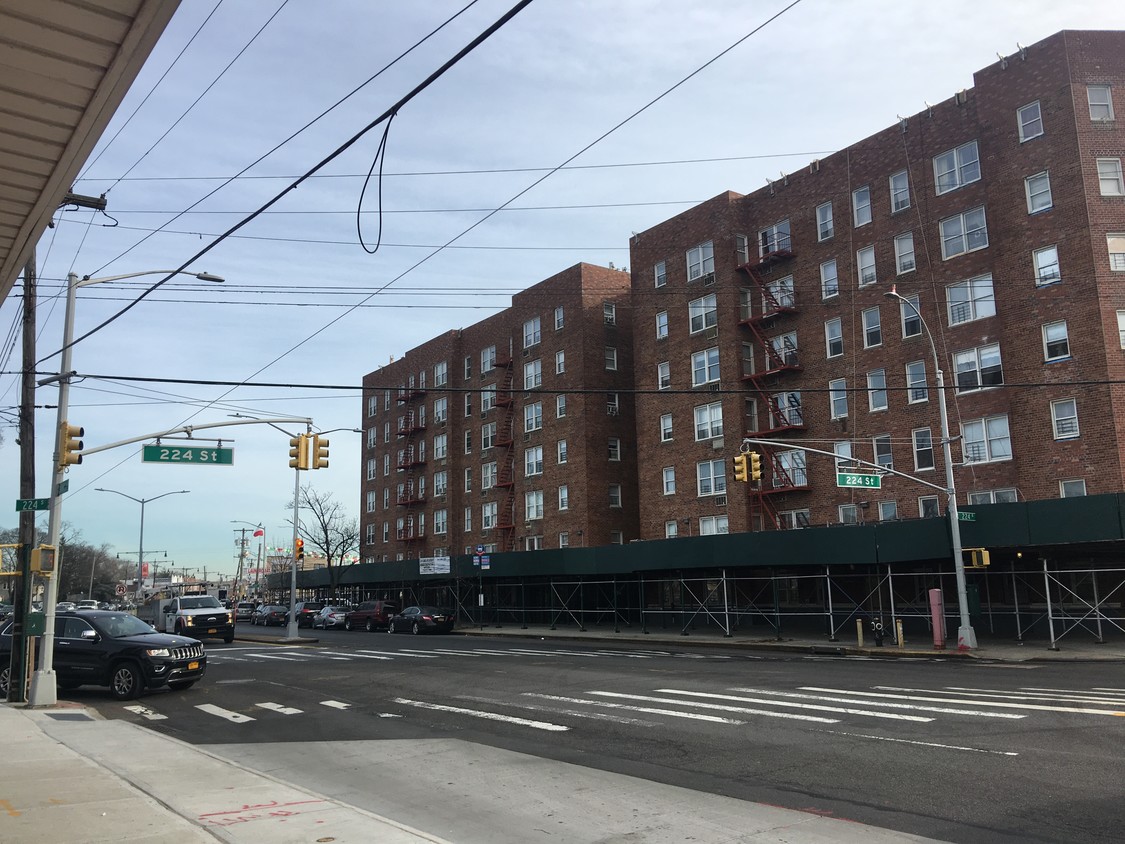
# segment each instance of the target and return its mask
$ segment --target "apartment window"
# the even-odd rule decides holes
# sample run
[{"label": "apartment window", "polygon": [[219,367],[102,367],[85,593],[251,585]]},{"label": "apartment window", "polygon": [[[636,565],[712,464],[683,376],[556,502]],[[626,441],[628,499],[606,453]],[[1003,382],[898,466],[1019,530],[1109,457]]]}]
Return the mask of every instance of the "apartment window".
[{"label": "apartment window", "polygon": [[433,423],[438,424],[445,422],[448,417],[448,398],[443,397],[435,400],[433,408]]},{"label": "apartment window", "polygon": [[867,372],[867,381],[869,404],[869,412],[886,410],[888,406],[888,397],[886,385],[886,377],[884,368]]},{"label": "apartment window", "polygon": [[1087,89],[1090,119],[1096,121],[1109,121],[1114,119],[1114,115],[1111,94],[1111,88],[1107,85],[1089,85]]},{"label": "apartment window", "polygon": [[619,462],[621,459],[621,440],[617,437],[610,437],[608,440],[608,460],[612,462]]},{"label": "apartment window", "polygon": [[822,298],[826,299],[838,295],[839,291],[837,264],[835,258],[825,262],[820,265],[820,270],[822,294]]},{"label": "apartment window", "polygon": [[435,387],[444,387],[448,382],[448,362],[438,362],[433,369],[433,382]]},{"label": "apartment window", "polygon": [[557,306],[554,310],[554,329],[557,331],[562,329],[565,324],[565,312],[563,306]]},{"label": "apartment window", "polygon": [[375,512],[377,503],[377,491],[373,490],[369,490],[366,494],[366,512],[370,513]]},{"label": "apartment window", "polygon": [[556,398],[556,418],[564,418],[567,414],[567,399],[566,395],[558,395]]},{"label": "apartment window", "polygon": [[495,422],[491,422],[484,425],[481,430],[482,438],[482,451],[491,448],[494,444],[496,436],[496,432],[497,426]]},{"label": "apartment window", "polygon": [[665,538],[674,538],[678,537],[678,522],[674,520],[665,521]]},{"label": "apartment window", "polygon": [[988,462],[1010,459],[1012,455],[1009,430],[1009,421],[1006,414],[967,422],[962,424],[962,439],[963,459],[965,463]]},{"label": "apartment window", "polygon": [[985,210],[983,206],[943,220],[939,224],[941,237],[943,259],[948,259],[964,253],[986,248],[988,244]]},{"label": "apartment window", "polygon": [[711,516],[701,517],[699,523],[699,535],[713,535],[726,534],[729,532],[728,525],[728,516]]},{"label": "apartment window", "polygon": [[539,317],[534,317],[523,324],[523,347],[526,349],[541,343],[541,323]]},{"label": "apartment window", "polygon": [[495,406],[496,396],[496,388],[494,384],[492,385],[487,385],[482,389],[480,394],[481,398],[481,413],[489,411]]},{"label": "apartment window", "polygon": [[908,172],[905,169],[890,176],[889,182],[890,186],[891,208],[892,214],[906,209],[910,207],[910,196]]},{"label": "apartment window", "polygon": [[778,487],[789,484],[795,487],[803,487],[808,485],[807,468],[807,460],[805,451],[801,449],[795,449],[777,453],[776,469],[773,480],[773,486]]},{"label": "apartment window", "polygon": [[1042,326],[1045,361],[1051,361],[1069,358],[1070,354],[1067,324],[1064,320],[1046,324]]},{"label": "apartment window", "polygon": [[1125,349],[1125,311],[1119,310],[1116,313],[1119,338],[1119,345],[1121,349]]},{"label": "apartment window", "polygon": [[447,493],[448,479],[448,472],[443,470],[444,471],[435,472],[433,479],[433,487],[434,495],[444,495]]},{"label": "apartment window", "polygon": [[464,510],[464,531],[467,533],[472,531],[472,524],[473,520],[472,518],[473,512],[471,507],[466,507]]},{"label": "apartment window", "polygon": [[566,464],[568,461],[568,445],[567,440],[563,439],[557,441],[557,464]]},{"label": "apartment window", "polygon": [[949,313],[949,322],[951,326],[995,315],[996,311],[992,275],[988,274],[947,286],[947,298]]},{"label": "apartment window", "polygon": [[1002,385],[1003,381],[1002,363],[999,343],[958,352],[954,354],[955,381],[958,393]]},{"label": "apartment window", "polygon": [[658,364],[658,389],[669,389],[671,385],[670,366],[670,362],[662,362]]},{"label": "apartment window", "polygon": [[382,541],[385,543],[389,541],[390,529],[389,522],[384,521],[382,527]]},{"label": "apartment window", "polygon": [[472,454],[473,433],[472,430],[465,430],[463,440],[464,443],[463,454]]},{"label": "apartment window", "polygon": [[861,316],[864,333],[864,348],[870,348],[882,345],[880,312],[878,307],[862,311]]},{"label": "apartment window", "polygon": [[619,393],[608,393],[606,397],[607,399],[607,415],[614,416],[618,416],[620,412]]},{"label": "apartment window", "polygon": [[498,502],[485,502],[482,506],[482,529],[486,530],[494,528],[497,522]]},{"label": "apartment window", "polygon": [[389,476],[390,472],[390,454],[385,454],[383,460],[383,473],[384,477]]},{"label": "apartment window", "polygon": [[900,311],[902,334],[904,339],[922,334],[922,322],[920,314],[920,299],[918,295],[904,296],[905,301],[900,301]]},{"label": "apartment window", "polygon": [[852,192],[853,219],[855,228],[870,223],[872,219],[871,204],[871,196],[869,186],[864,186]]},{"label": "apartment window", "polygon": [[724,459],[697,462],[697,496],[703,496],[722,495],[726,493],[725,463]]},{"label": "apartment window", "polygon": [[936,495],[923,496],[918,498],[919,516],[922,518],[935,518],[940,516],[938,498]]},{"label": "apartment window", "polygon": [[367,430],[367,448],[374,448],[378,443],[378,428],[374,426]]},{"label": "apartment window", "polygon": [[1107,246],[1109,255],[1110,269],[1113,271],[1125,271],[1125,234],[1119,233],[1107,234]]},{"label": "apartment window", "polygon": [[836,472],[842,472],[847,471],[853,466],[852,459],[852,443],[846,440],[834,442],[833,449],[836,456],[834,462]]},{"label": "apartment window", "polygon": [[464,393],[464,417],[467,418],[471,416],[472,412],[472,393]]},{"label": "apartment window", "polygon": [[618,367],[618,360],[617,349],[613,347],[604,347],[604,366],[606,371],[616,371]]},{"label": "apartment window", "polygon": [[384,390],[384,397],[383,410],[389,410],[391,406],[391,389]]},{"label": "apartment window", "polygon": [[444,535],[448,533],[448,514],[446,509],[439,509],[434,512],[433,530],[435,534]]},{"label": "apartment window", "polygon": [[693,353],[691,358],[692,370],[692,386],[699,386],[709,383],[719,382],[719,356],[718,347],[702,351]]},{"label": "apartment window", "polygon": [[928,389],[926,385],[926,366],[923,360],[906,363],[906,376],[908,399],[908,403],[916,403],[928,401]]},{"label": "apartment window", "polygon": [[859,278],[859,286],[864,286],[872,284],[876,282],[875,252],[874,246],[868,246],[857,251],[857,266]]},{"label": "apartment window", "polygon": [[612,508],[622,508],[622,488],[620,484],[609,484],[608,491],[609,506]]},{"label": "apartment window", "polygon": [[612,303],[603,303],[603,320],[605,325],[610,326],[616,326],[616,305]]},{"label": "apartment window", "polygon": [[844,524],[857,524],[859,520],[858,517],[858,508],[856,504],[843,504],[838,506],[838,513],[839,523]]},{"label": "apartment window", "polygon": [[1036,286],[1043,286],[1057,282],[1061,280],[1058,253],[1056,244],[1033,251],[1033,258]]},{"label": "apartment window", "polygon": [[544,513],[543,494],[543,490],[525,491],[525,521],[542,520]]},{"label": "apartment window", "polygon": [[569,509],[569,494],[568,485],[560,485],[558,488],[558,511],[564,511]]},{"label": "apartment window", "polygon": [[465,467],[463,474],[463,490],[467,493],[472,491],[473,483],[473,469],[470,467]]},{"label": "apartment window", "polygon": [[525,449],[525,477],[539,475],[543,473],[543,447],[540,445]]},{"label": "apartment window", "polygon": [[759,255],[763,256],[776,251],[791,249],[790,228],[789,220],[784,220],[759,232]]},{"label": "apartment window", "polygon": [[894,247],[896,263],[896,273],[900,275],[914,271],[916,267],[916,263],[914,247],[914,241],[912,231],[894,237]]},{"label": "apartment window", "polygon": [[913,430],[912,435],[915,470],[933,469],[935,465],[935,460],[932,436],[930,428],[926,427]]},{"label": "apartment window", "polygon": [[1051,402],[1051,415],[1055,440],[1078,438],[1080,432],[1075,399],[1065,399]]},{"label": "apartment window", "polygon": [[569,532],[565,531],[559,533],[559,548],[564,548],[570,546],[569,537]]},{"label": "apartment window", "polygon": [[1029,215],[1050,209],[1053,203],[1048,171],[1025,178],[1025,190]]},{"label": "apartment window", "polygon": [[492,345],[482,350],[481,355],[481,365],[480,370],[482,375],[490,371],[495,368],[496,356],[496,346]]},{"label": "apartment window", "polygon": [[[497,482],[498,474],[498,461],[490,461],[481,465],[481,490],[486,491],[495,487]],[[467,488],[466,491],[471,491]]]},{"label": "apartment window", "polygon": [[661,311],[656,314],[656,335],[657,339],[663,339],[668,337],[668,315],[666,311]]},{"label": "apartment window", "polygon": [[848,400],[846,384],[846,379],[836,379],[829,382],[830,405],[831,411],[831,418],[836,419],[843,418],[848,416]]},{"label": "apartment window", "polygon": [[893,521],[898,518],[897,509],[897,502],[893,501],[884,501],[878,503],[878,515],[879,521]]},{"label": "apartment window", "polygon": [[541,360],[537,359],[524,364],[524,376],[523,374],[524,389],[533,389],[542,385],[542,367]]},{"label": "apartment window", "polygon": [[447,457],[447,434],[439,434],[434,437],[433,446],[433,455],[434,459],[443,459]]},{"label": "apartment window", "polygon": [[1125,195],[1125,184],[1123,180],[1121,159],[1117,158],[1100,158],[1096,161],[1098,173],[1100,192],[1104,196],[1120,196]]},{"label": "apartment window", "polygon": [[374,544],[376,540],[376,531],[377,525],[374,523],[369,523],[366,525],[365,536],[365,544],[367,545]]},{"label": "apartment window", "polygon": [[971,505],[980,505],[998,503],[1014,503],[1018,501],[1017,491],[1013,488],[1006,488],[994,490],[970,493],[968,497],[968,503]]},{"label": "apartment window", "polygon": [[965,185],[979,180],[981,176],[977,144],[976,140],[934,157],[933,165],[937,195],[940,195]]},{"label": "apartment window", "polygon": [[1038,137],[1044,133],[1041,111],[1039,100],[1017,109],[1017,119],[1020,141],[1023,142]]},{"label": "apartment window", "polygon": [[373,416],[377,415],[378,407],[378,399],[377,395],[371,395],[368,399],[368,416]]},{"label": "apartment window", "polygon": [[664,467],[662,471],[662,484],[663,494],[667,496],[675,494],[676,490],[675,471],[674,467]]},{"label": "apartment window", "polygon": [[694,407],[695,427],[695,441],[702,441],[723,436],[723,421],[722,406],[720,402]]},{"label": "apartment window", "polygon": [[844,345],[842,333],[842,322],[841,318],[834,318],[825,322],[826,354],[828,358],[832,358],[842,355],[844,351]]},{"label": "apartment window", "polygon": [[875,436],[872,441],[873,443],[873,462],[886,469],[893,469],[893,461],[891,436],[888,434]]},{"label": "apartment window", "polygon": [[525,406],[524,411],[524,431],[529,432],[542,429],[542,402],[536,402]]},{"label": "apartment window", "polygon": [[673,440],[672,429],[673,431],[672,414],[665,414],[660,417],[660,437],[662,442],[667,442]]},{"label": "apartment window", "polygon": [[715,294],[711,294],[689,302],[689,311],[690,333],[696,333],[705,329],[713,327],[717,324],[717,302]]},{"label": "apartment window", "polygon": [[1082,497],[1086,495],[1086,483],[1084,479],[1072,479],[1070,480],[1059,481],[1060,497],[1063,498]]},{"label": "apartment window", "polygon": [[667,282],[666,269],[666,261],[659,261],[654,266],[654,283],[657,288],[665,286]]},{"label": "apartment window", "polygon": [[824,241],[832,238],[834,234],[833,211],[832,203],[828,202],[817,206],[816,211],[818,241]]},{"label": "apartment window", "polygon": [[[773,418],[780,426],[799,426],[804,424],[801,394],[798,390],[773,394],[768,400]],[[756,430],[756,426],[749,429]]]},{"label": "apartment window", "polygon": [[689,250],[686,255],[688,278],[689,282],[699,279],[714,272],[713,242],[707,242]]},{"label": "apartment window", "polygon": [[367,459],[366,468],[366,480],[374,480],[377,476],[377,461],[375,458]]},{"label": "apartment window", "polygon": [[472,356],[465,356],[463,363],[463,376],[466,381],[473,376]]}]

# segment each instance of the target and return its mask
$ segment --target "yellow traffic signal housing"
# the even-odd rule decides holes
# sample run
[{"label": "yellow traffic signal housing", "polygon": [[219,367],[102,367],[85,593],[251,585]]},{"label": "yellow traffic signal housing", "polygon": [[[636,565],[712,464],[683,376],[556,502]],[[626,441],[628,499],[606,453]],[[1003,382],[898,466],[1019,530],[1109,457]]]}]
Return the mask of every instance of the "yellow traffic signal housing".
[{"label": "yellow traffic signal housing", "polygon": [[60,450],[59,462],[61,469],[71,465],[81,464],[82,460],[81,450],[83,449],[83,443],[80,438],[84,435],[84,428],[71,425],[64,421],[61,425]]},{"label": "yellow traffic signal housing", "polygon": [[301,434],[297,436],[290,438],[289,467],[301,470],[305,470],[309,469],[309,435],[305,434]]},{"label": "yellow traffic signal housing", "polygon": [[298,537],[295,541],[295,548],[296,558],[299,562],[304,560],[304,540]]},{"label": "yellow traffic signal housing", "polygon": [[733,458],[733,472],[735,480],[741,482],[748,482],[748,475],[747,458],[746,454],[740,453]]},{"label": "yellow traffic signal housing", "polygon": [[962,551],[963,559],[965,566],[971,568],[987,568],[990,564],[990,556],[989,551],[985,548],[964,548]]},{"label": "yellow traffic signal housing", "polygon": [[753,451],[748,453],[750,464],[750,480],[755,481],[760,481],[762,476],[761,469],[761,457],[759,453]]},{"label": "yellow traffic signal housing", "polygon": [[41,545],[31,550],[31,570],[46,576],[53,574],[56,568],[56,562],[57,550],[55,546]]},{"label": "yellow traffic signal housing", "polygon": [[311,468],[316,469],[327,468],[329,465],[329,439],[317,435],[312,435],[311,464]]}]

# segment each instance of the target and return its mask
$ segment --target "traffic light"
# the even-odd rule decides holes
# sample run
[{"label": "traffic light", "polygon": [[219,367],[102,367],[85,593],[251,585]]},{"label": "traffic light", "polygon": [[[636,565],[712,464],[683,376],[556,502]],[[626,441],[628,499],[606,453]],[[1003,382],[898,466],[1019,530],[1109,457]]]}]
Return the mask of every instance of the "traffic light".
[{"label": "traffic light", "polygon": [[309,435],[305,434],[301,434],[297,436],[290,438],[289,467],[301,470],[307,470],[309,467]]},{"label": "traffic light", "polygon": [[733,458],[733,471],[735,480],[744,483],[748,481],[747,462],[747,454],[741,453]]},{"label": "traffic light", "polygon": [[83,449],[83,442],[80,438],[84,435],[84,428],[77,426],[73,426],[64,421],[62,425],[59,463],[61,469],[71,465],[81,464],[82,460],[81,450]]},{"label": "traffic light", "polygon": [[312,435],[311,468],[314,469],[327,468],[329,465],[329,439],[317,435]]},{"label": "traffic light", "polygon": [[299,562],[304,560],[304,540],[298,537],[295,541],[295,550],[296,558]]},{"label": "traffic light", "polygon": [[990,564],[990,556],[989,551],[985,548],[963,548],[962,551],[964,565],[969,568],[987,568]]},{"label": "traffic light", "polygon": [[748,455],[750,463],[750,480],[755,481],[760,481],[762,476],[761,469],[761,457],[759,453],[751,451]]},{"label": "traffic light", "polygon": [[31,570],[47,576],[51,575],[55,571],[56,565],[56,547],[47,545],[41,545],[31,550]]}]

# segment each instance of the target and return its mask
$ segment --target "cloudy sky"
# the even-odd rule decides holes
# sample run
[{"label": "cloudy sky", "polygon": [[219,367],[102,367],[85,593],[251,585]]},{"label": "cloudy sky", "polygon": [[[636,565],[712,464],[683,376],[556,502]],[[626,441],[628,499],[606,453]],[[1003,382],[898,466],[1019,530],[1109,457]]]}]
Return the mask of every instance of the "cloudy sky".
[{"label": "cloudy sky", "polygon": [[[311,417],[318,430],[333,430],[330,468],[305,479],[359,514],[362,410],[361,376],[440,332],[472,324],[509,305],[512,294],[580,261],[628,266],[628,237],[726,189],[745,193],[971,86],[974,71],[1062,29],[1125,29],[1125,5],[1119,2],[1020,0],[853,0],[536,0],[400,111],[390,127],[380,181],[363,186],[384,134],[382,124],[260,216],[190,265],[227,278],[222,286],[180,277],[74,348],[74,369],[88,377],[71,387],[71,417],[90,448],[186,424],[225,421],[233,414]],[[68,272],[97,277],[178,267],[332,153],[508,11],[515,0],[428,0],[424,3],[329,0],[185,0],[74,187],[79,194],[107,194],[111,219],[86,211],[61,212],[39,246],[39,370],[56,372],[62,331],[62,286]],[[199,435],[234,437],[232,468],[143,465],[136,446],[105,450],[71,470],[63,520],[90,541],[136,559],[140,506],[99,486],[141,499],[188,489],[145,506],[145,548],[181,567],[233,572],[237,521],[264,525],[270,545],[285,545],[293,481],[286,435],[267,426],[245,426]],[[160,276],[86,287],[75,310],[78,335],[114,315]],[[10,426],[0,442],[0,500],[18,498],[18,448]],[[4,373],[19,369],[18,301],[0,306]],[[54,410],[38,413],[38,495],[48,495]],[[691,78],[553,174],[556,168],[694,72]],[[18,378],[0,375],[0,409],[18,404]],[[450,24],[368,84],[383,67],[454,15]],[[360,247],[356,220],[369,247],[379,238],[379,184],[383,243],[374,255]],[[37,405],[55,405],[54,387],[38,390]],[[198,383],[150,383],[127,378],[166,378]],[[249,382],[237,389],[199,382]],[[17,524],[12,507],[2,526]]]}]

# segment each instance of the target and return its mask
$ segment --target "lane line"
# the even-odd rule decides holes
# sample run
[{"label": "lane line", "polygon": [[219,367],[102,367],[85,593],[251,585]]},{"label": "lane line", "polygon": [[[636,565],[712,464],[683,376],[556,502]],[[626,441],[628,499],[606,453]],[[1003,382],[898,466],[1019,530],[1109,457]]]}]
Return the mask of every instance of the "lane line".
[{"label": "lane line", "polygon": [[471,651],[478,655],[518,656],[519,655],[509,650],[496,650],[479,648],[475,648]]},{"label": "lane line", "polygon": [[[597,700],[590,700],[537,693],[523,693],[524,696],[560,702],[653,714],[664,715],[672,717],[738,726],[745,725],[746,721],[696,713],[636,706]],[[822,719],[827,723],[838,723],[837,721]],[[784,717],[802,717],[800,716],[780,716]]]},{"label": "lane line", "polygon": [[1125,700],[1120,697],[1108,697],[1091,694],[1066,694],[1045,692],[1020,694],[1015,692],[1002,692],[998,690],[977,689],[962,687],[943,687],[943,690],[959,694],[970,694],[975,696],[994,697],[1005,699],[1030,700],[1064,701],[1125,705]]},{"label": "lane line", "polygon": [[555,657],[560,655],[551,651],[550,651],[512,648],[510,652],[517,654],[524,655],[548,657]]},{"label": "lane line", "polygon": [[351,708],[352,704],[331,700],[320,701],[320,705],[339,710],[346,710]]},{"label": "lane line", "polygon": [[[392,659],[391,657],[364,653],[360,652],[347,652],[347,656],[350,658],[359,658],[381,660],[388,661]],[[324,653],[331,655],[344,655],[339,652],[325,651]]]},{"label": "lane line", "polygon": [[958,751],[982,753],[1006,756],[1018,756],[1020,753],[1009,751],[1002,751],[964,746],[959,746],[903,739],[830,730],[817,730],[817,732],[882,741]]},{"label": "lane line", "polygon": [[397,656],[408,657],[433,659],[440,658],[427,651],[413,651],[408,649],[392,652],[381,651],[365,649],[360,652],[367,653],[389,655],[393,657],[399,657]]},{"label": "lane line", "polygon": [[[305,657],[310,660],[323,657],[329,652],[319,649],[308,651],[282,651],[281,654],[286,656]],[[327,656],[326,659],[341,661],[349,661],[350,657],[331,656]]]},{"label": "lane line", "polygon": [[301,660],[286,656],[271,654],[254,654],[253,656],[260,658],[272,659],[284,661],[292,661],[296,662]]},{"label": "lane line", "polygon": [[1002,713],[968,709],[929,706],[901,703],[819,695],[803,694],[795,692],[789,692],[735,687],[731,691],[755,694],[775,695],[801,699],[820,700],[828,702],[850,703],[901,709],[973,716],[1009,719],[1022,719],[1028,716],[1017,713]]},{"label": "lane line", "polygon": [[546,731],[559,732],[571,730],[568,726],[504,715],[495,713],[420,701],[402,698],[394,698],[393,702],[418,708],[464,715],[518,725]]},{"label": "lane line", "polygon": [[659,722],[652,721],[596,712],[587,712],[571,709],[563,709],[551,708],[528,703],[505,701],[467,695],[457,695],[457,699],[480,703],[505,706],[537,712],[563,714],[574,717],[608,721],[632,726],[659,727]]},{"label": "lane line", "polygon": [[[812,704],[783,700],[775,700],[767,698],[746,698],[732,695],[698,692],[673,689],[657,689],[657,693],[682,695],[717,700],[725,700],[762,705],[769,705],[863,716],[923,723],[930,723],[936,719],[930,717],[906,714]],[[683,702],[688,705],[705,705],[687,701]],[[734,691],[748,691],[741,688]]]},{"label": "lane line", "polygon": [[129,705],[122,708],[141,716],[148,720],[165,720],[169,717],[142,706],[138,705]]},{"label": "lane line", "polygon": [[264,709],[276,712],[283,715],[289,715],[302,714],[302,710],[286,706],[273,702],[263,702],[261,703],[256,703],[255,706]]},{"label": "lane line", "polygon": [[[754,714],[803,720],[811,720],[822,723],[839,723],[839,719],[827,719],[816,716],[774,712],[769,710],[760,710],[744,707],[667,698],[599,691],[592,691],[587,693],[600,696],[658,703],[665,703],[746,714]],[[769,701],[768,704],[787,705],[802,708],[832,711],[840,711],[831,707],[821,707],[803,704],[791,704]],[[894,717],[901,720],[932,721],[933,719],[915,716],[896,715],[892,713],[881,713],[885,717]],[[759,703],[760,701],[746,701]]]},{"label": "lane line", "polygon": [[236,723],[245,723],[257,720],[252,717],[236,712],[231,711],[212,704],[201,704],[194,707],[204,712],[224,719]]},{"label": "lane line", "polygon": [[611,656],[640,659],[651,659],[648,655],[605,650],[600,650],[595,652],[596,653]]},{"label": "lane line", "polygon": [[[1067,707],[1058,707],[1020,703],[997,701],[973,700],[974,705],[1062,713],[1104,715],[1125,717],[1125,712],[1108,710]],[[866,697],[884,698],[927,702],[960,704],[966,701],[962,698],[949,698],[869,692],[862,692]],[[799,687],[803,691],[838,693],[849,693],[849,690],[815,687]],[[926,690],[899,689],[899,691],[928,691]],[[876,686],[881,689],[893,689],[897,687]]]}]

